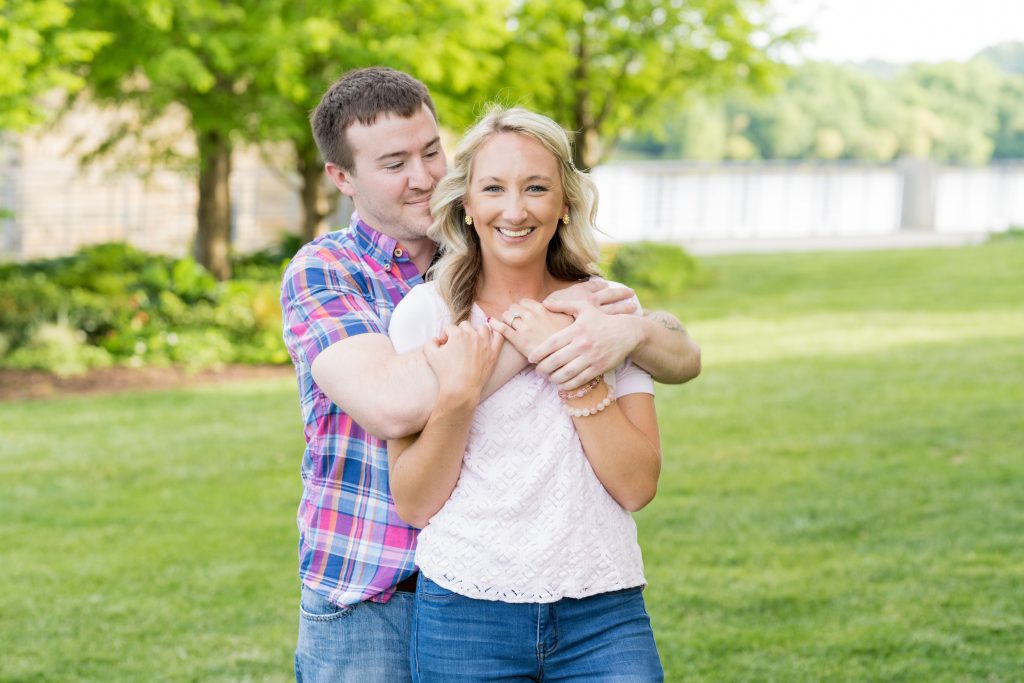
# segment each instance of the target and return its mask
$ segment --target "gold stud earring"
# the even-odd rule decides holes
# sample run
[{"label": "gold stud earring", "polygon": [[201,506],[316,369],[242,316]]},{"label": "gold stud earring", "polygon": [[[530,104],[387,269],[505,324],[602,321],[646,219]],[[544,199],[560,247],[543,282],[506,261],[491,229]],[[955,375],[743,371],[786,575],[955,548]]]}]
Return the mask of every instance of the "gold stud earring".
[{"label": "gold stud earring", "polygon": [[561,218],[562,222],[566,225],[568,225],[570,221],[570,216],[568,212],[567,212]]},{"label": "gold stud earring", "polygon": [[471,216],[467,214],[464,219],[466,225],[468,226],[472,226],[473,224],[473,220]]}]

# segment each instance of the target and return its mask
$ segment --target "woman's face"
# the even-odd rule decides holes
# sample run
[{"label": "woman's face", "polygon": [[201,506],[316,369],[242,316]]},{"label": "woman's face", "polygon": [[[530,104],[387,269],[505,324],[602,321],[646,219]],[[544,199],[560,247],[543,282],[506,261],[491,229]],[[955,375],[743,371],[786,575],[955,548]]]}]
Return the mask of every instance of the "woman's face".
[{"label": "woman's face", "polygon": [[478,150],[473,161],[473,170],[464,204],[467,215],[473,217],[473,225],[479,237],[485,265],[494,261],[514,268],[545,261],[548,244],[558,228],[559,219],[568,209],[564,199],[558,161],[555,156],[533,138],[512,133],[500,133],[487,140]]}]

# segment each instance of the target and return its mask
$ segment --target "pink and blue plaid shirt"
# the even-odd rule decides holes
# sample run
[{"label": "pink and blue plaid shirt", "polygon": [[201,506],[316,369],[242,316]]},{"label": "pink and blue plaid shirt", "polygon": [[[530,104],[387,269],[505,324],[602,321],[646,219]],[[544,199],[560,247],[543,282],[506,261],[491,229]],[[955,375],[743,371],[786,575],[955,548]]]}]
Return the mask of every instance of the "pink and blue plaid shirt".
[{"label": "pink and blue plaid shirt", "polygon": [[386,443],[366,432],[322,392],[312,379],[311,366],[316,357],[331,345],[350,336],[366,333],[386,334],[393,309],[413,286],[423,281],[420,273],[396,241],[355,220],[348,230],[333,232],[313,241],[298,252],[285,271],[282,286],[283,335],[296,369],[306,444],[301,470],[304,489],[298,512],[300,577],[304,584],[341,607],[367,600],[385,603],[394,592],[394,585],[415,572],[414,558],[417,530],[404,523],[397,515],[390,492]]}]

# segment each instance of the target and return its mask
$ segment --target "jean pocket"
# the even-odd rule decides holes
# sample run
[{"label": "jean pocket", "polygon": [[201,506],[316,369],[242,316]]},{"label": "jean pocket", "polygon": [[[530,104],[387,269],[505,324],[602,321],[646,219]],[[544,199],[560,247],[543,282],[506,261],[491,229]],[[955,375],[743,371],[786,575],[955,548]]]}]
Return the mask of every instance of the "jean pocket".
[{"label": "jean pocket", "polygon": [[354,606],[343,607],[335,605],[318,593],[307,588],[303,587],[300,605],[300,613],[303,618],[310,621],[321,622],[331,621],[347,617],[353,612]]},{"label": "jean pocket", "polygon": [[419,584],[420,596],[427,599],[445,599],[457,597],[459,594],[442,586],[427,578],[421,573],[419,579]]}]

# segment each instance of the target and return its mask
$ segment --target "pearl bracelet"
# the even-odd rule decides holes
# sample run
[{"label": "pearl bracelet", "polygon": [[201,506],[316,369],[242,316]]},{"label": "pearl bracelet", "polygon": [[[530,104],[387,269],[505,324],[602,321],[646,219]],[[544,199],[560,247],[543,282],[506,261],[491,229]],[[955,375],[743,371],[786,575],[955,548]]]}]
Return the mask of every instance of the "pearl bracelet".
[{"label": "pearl bracelet", "polygon": [[605,409],[615,400],[610,396],[607,396],[595,406],[590,408],[572,408],[566,405],[566,412],[573,417],[585,417],[597,414]]}]

